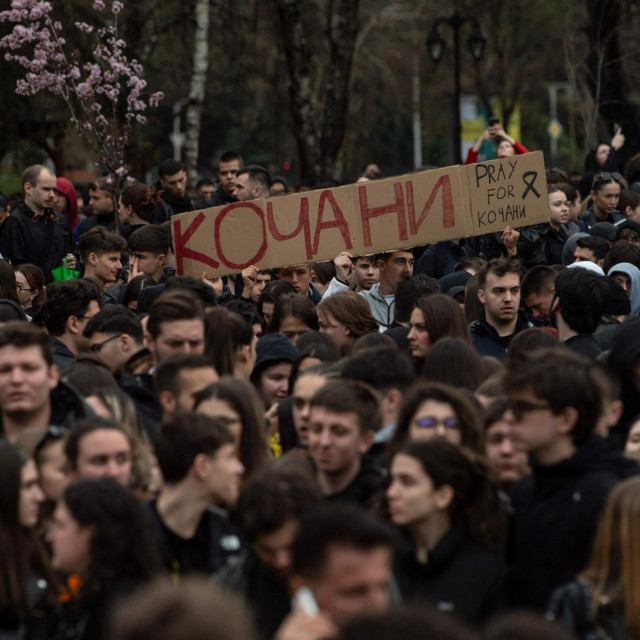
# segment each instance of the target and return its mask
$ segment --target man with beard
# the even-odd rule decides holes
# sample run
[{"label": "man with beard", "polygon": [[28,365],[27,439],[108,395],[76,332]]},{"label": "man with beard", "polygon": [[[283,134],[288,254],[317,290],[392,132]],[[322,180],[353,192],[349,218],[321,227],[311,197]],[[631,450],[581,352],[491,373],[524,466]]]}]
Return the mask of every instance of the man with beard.
[{"label": "man with beard", "polygon": [[96,179],[95,183],[89,185],[89,204],[92,214],[84,219],[78,226],[78,234],[82,235],[97,226],[101,226],[110,231],[114,231],[114,225],[117,206],[115,202],[115,184],[106,177]]},{"label": "man with beard", "polygon": [[175,214],[192,211],[196,208],[195,205],[186,192],[187,182],[187,174],[183,164],[173,159],[169,159],[162,162],[158,169],[159,179],[158,190],[161,197],[161,201],[156,212],[154,219],[154,224],[160,224],[168,220]]},{"label": "man with beard", "polygon": [[473,345],[480,356],[491,356],[503,361],[508,344],[516,333],[531,326],[523,311],[519,311],[520,301],[520,262],[516,259],[499,258],[491,261],[478,273],[479,281],[478,299],[484,306],[479,318],[470,328]]},{"label": "man with beard", "polygon": [[318,489],[309,477],[292,465],[276,468],[272,466],[263,467],[243,488],[237,505],[244,537],[252,546],[240,556],[230,558],[225,568],[217,574],[216,581],[240,594],[251,607],[259,634],[264,638],[272,638],[284,619],[290,613],[290,596],[287,583],[291,568],[292,548],[300,519],[317,508],[321,501]]}]

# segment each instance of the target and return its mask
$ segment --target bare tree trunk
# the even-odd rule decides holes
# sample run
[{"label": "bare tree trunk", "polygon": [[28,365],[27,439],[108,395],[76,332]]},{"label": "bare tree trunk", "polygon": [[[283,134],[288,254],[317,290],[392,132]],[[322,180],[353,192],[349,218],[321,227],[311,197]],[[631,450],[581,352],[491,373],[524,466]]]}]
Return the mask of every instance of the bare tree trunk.
[{"label": "bare tree trunk", "polygon": [[321,159],[321,179],[325,180],[332,177],[333,170],[343,143],[348,115],[350,81],[354,52],[359,26],[358,16],[359,0],[339,0],[335,1],[336,9],[334,13],[334,0],[330,0],[328,14],[328,30],[330,54],[327,83],[324,90],[326,95],[322,122]]},{"label": "bare tree trunk", "polygon": [[320,178],[320,160],[318,130],[312,92],[312,70],[311,57],[303,27],[300,0],[274,0],[280,18],[282,43],[288,69],[290,109],[299,156],[301,180],[316,183]]},{"label": "bare tree trunk", "polygon": [[358,14],[360,0],[328,0],[326,5],[328,50],[328,63],[326,67],[326,82],[314,92],[313,80],[319,78],[318,69],[324,62],[318,61],[315,66],[308,45],[302,18],[307,3],[302,0],[273,0],[280,20],[282,45],[288,68],[290,109],[299,156],[301,180],[315,184],[331,178],[344,140],[348,112],[350,80],[357,34],[359,29]]},{"label": "bare tree trunk", "polygon": [[193,64],[188,101],[185,120],[185,141],[184,150],[189,184],[195,183],[198,169],[199,141],[201,125],[202,108],[205,94],[207,74],[209,65],[209,32],[210,10],[209,0],[196,0],[195,10],[196,26],[194,41]]}]

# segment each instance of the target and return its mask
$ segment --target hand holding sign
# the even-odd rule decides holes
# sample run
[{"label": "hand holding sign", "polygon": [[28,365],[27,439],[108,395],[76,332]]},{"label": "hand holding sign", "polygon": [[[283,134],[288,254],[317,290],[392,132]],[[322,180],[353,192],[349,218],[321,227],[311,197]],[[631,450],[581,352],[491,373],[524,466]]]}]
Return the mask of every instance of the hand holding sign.
[{"label": "hand holding sign", "polygon": [[347,252],[341,252],[333,261],[335,266],[336,272],[336,279],[344,282],[353,269],[353,265],[351,259],[353,255]]},{"label": "hand holding sign", "polygon": [[242,270],[241,274],[243,279],[244,287],[249,290],[253,289],[257,281],[258,269],[253,265],[251,265]]},{"label": "hand holding sign", "polygon": [[466,166],[456,166],[418,172],[356,185],[350,185],[245,202],[237,202],[218,207],[174,215],[171,221],[178,274],[199,276],[205,268],[209,276],[218,276],[243,271],[251,282],[253,271],[247,268],[267,269],[334,259],[339,279],[346,278],[351,270],[351,256],[407,249],[450,239],[503,231],[506,227],[515,228],[548,221],[544,161],[542,151]]},{"label": "hand holding sign", "polygon": [[507,226],[501,235],[501,239],[504,243],[509,257],[515,256],[517,252],[517,244],[520,234],[518,231]]}]

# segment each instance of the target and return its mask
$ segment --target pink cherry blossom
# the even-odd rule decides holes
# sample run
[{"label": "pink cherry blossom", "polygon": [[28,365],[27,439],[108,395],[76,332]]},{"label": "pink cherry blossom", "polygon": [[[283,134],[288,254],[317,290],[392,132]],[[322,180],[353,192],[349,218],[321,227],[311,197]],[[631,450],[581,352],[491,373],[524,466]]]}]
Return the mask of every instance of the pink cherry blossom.
[{"label": "pink cherry blossom", "polygon": [[[0,51],[4,50],[4,61],[16,63],[25,69],[25,75],[17,80],[16,93],[30,97],[45,90],[63,99],[70,112],[70,119],[96,154],[96,162],[104,166],[113,182],[120,186],[127,173],[124,159],[131,128],[135,125],[144,125],[147,119],[142,113],[149,107],[156,107],[164,97],[163,92],[147,93],[143,66],[135,59],[129,60],[126,55],[126,42],[118,36],[118,16],[125,7],[124,2],[117,0],[111,2],[111,23],[104,24],[104,17],[97,18],[97,26],[90,24],[91,20],[74,22],[74,28],[93,39],[92,56],[82,61],[76,53],[67,50],[62,24],[54,18],[54,3],[46,0],[11,0],[10,10],[0,11],[0,23],[7,23],[13,27],[0,41]],[[104,0],[94,0],[91,6],[97,13],[107,8]]]}]

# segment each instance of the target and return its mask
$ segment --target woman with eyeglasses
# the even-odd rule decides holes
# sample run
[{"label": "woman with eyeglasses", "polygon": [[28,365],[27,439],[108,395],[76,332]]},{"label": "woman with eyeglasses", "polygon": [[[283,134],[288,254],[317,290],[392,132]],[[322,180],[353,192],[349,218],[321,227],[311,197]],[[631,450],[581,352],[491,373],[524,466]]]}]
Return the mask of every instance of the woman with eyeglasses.
[{"label": "woman with eyeglasses", "polygon": [[437,382],[415,384],[406,392],[399,410],[399,415],[394,434],[390,442],[389,449],[391,456],[408,441],[432,439],[438,437],[446,440],[455,446],[462,446],[480,453],[483,449],[482,434],[483,430],[479,407],[471,394]]},{"label": "woman with eyeglasses", "polygon": [[34,461],[16,446],[5,441],[0,441],[0,637],[4,640],[17,640],[28,626],[32,616],[47,608],[49,588],[52,582],[45,553],[35,533],[40,508],[44,495],[38,483],[38,472]]},{"label": "woman with eyeglasses", "polygon": [[38,312],[44,301],[46,294],[46,288],[44,282],[44,275],[42,269],[35,265],[26,263],[17,267],[15,271],[15,277],[17,286],[18,300],[19,304],[28,316],[33,317]]},{"label": "woman with eyeglasses", "polygon": [[608,222],[613,224],[624,221],[626,217],[617,211],[621,190],[622,175],[618,173],[601,172],[594,177],[590,193],[591,204],[580,217],[587,227],[589,229],[598,222]]},{"label": "woman with eyeglasses", "polygon": [[387,506],[391,520],[405,534],[397,546],[394,559],[394,576],[404,601],[423,600],[474,625],[480,624],[505,605],[505,564],[496,549],[499,544],[500,510],[496,489],[491,484],[486,463],[476,454],[463,450],[440,438],[409,442],[399,449],[392,459],[390,470],[390,484],[386,492]]}]

